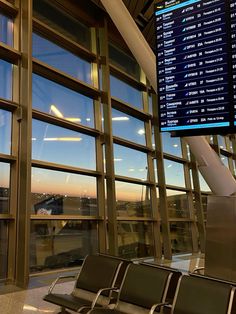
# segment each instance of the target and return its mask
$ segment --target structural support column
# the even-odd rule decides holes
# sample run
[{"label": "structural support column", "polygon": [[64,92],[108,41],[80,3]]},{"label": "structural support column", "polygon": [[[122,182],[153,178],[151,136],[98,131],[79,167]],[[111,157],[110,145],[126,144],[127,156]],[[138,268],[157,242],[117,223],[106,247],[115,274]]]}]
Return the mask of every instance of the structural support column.
[{"label": "structural support column", "polygon": [[[112,0],[101,0],[101,1],[126,43],[148,78],[155,91],[157,91],[156,62],[156,57],[148,44],[122,1],[123,0],[110,1]],[[236,182],[229,170],[223,165],[204,137],[187,137],[186,140],[189,145],[191,150],[195,156],[199,165],[199,169],[212,191],[218,195],[230,195],[236,192]]]},{"label": "structural support column", "polygon": [[30,236],[30,228],[31,192],[31,115],[32,117],[31,103],[32,83],[31,85],[32,67],[32,38],[32,0],[20,0],[20,7],[21,25],[20,32],[21,39],[20,50],[22,53],[22,59],[20,63],[20,105],[22,109],[22,114],[19,135],[19,170],[18,187],[19,185],[18,194],[17,232],[16,265],[16,285],[22,287],[27,287],[29,276],[29,258]]}]

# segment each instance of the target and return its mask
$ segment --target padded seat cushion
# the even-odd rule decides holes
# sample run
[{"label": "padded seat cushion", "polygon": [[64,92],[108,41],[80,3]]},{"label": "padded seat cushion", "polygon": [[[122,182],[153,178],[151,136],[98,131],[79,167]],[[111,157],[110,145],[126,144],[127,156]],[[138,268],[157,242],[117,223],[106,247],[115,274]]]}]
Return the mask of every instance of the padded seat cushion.
[{"label": "padded seat cushion", "polygon": [[44,300],[54,304],[76,311],[82,307],[86,306],[89,307],[91,306],[91,302],[83,299],[81,299],[72,295],[64,294],[56,294],[52,293],[47,295],[44,297]]}]

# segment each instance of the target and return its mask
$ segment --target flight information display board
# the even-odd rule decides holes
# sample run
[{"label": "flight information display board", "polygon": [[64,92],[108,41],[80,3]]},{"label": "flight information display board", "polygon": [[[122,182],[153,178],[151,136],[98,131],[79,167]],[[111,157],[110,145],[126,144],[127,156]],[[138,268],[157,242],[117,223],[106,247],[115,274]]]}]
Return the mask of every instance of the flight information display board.
[{"label": "flight information display board", "polygon": [[160,125],[160,130],[172,132],[176,135],[210,134],[221,133],[232,133],[236,124],[236,1],[210,0],[167,0],[157,2],[155,11],[157,48],[157,71]]}]

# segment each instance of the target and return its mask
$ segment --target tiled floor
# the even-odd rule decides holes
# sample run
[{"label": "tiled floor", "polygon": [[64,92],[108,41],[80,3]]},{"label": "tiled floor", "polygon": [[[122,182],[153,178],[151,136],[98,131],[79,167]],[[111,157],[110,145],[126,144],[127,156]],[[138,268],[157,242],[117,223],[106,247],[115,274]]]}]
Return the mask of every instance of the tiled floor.
[{"label": "tiled floor", "polygon": [[[60,308],[42,300],[43,296],[48,292],[48,286],[40,286],[48,283],[53,276],[49,275],[50,276],[42,277],[32,278],[30,282],[29,289],[25,290],[16,291],[15,287],[5,287],[0,296],[0,314],[22,314],[20,313],[29,314],[41,314],[45,313],[54,314],[58,313]],[[196,267],[203,266],[203,256],[197,254],[195,255],[189,255],[175,256],[172,261],[164,260],[158,261],[158,263],[164,265],[179,269],[184,272],[191,271]],[[73,288],[74,282],[70,281],[62,284],[58,284],[56,289],[59,293],[63,293],[70,292]],[[154,262],[149,260],[145,261]],[[15,291],[10,293],[9,291]],[[1,294],[1,288],[0,291]]]}]

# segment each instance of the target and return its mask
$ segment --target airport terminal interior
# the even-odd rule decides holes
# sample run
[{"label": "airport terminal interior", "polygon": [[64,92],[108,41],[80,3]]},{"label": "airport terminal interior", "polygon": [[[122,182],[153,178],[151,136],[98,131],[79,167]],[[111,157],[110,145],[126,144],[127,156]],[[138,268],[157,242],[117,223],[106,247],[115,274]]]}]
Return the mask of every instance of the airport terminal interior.
[{"label": "airport terminal interior", "polygon": [[[178,269],[184,274],[204,266],[208,197],[213,193],[199,170],[199,165],[185,137],[174,137],[168,132],[160,132],[157,107],[158,97],[148,78],[102,4],[100,0],[0,0],[0,207],[0,313],[12,314],[25,313],[58,313],[60,307],[42,300],[51,283],[60,274],[78,274],[85,257],[92,254],[102,253],[137,262],[146,262]],[[156,37],[154,21],[154,0],[122,0],[123,3],[155,54]],[[206,135],[208,144],[232,175],[236,177],[236,134],[219,135],[213,132]],[[59,291],[72,290],[74,282],[68,281],[58,285]]]}]

